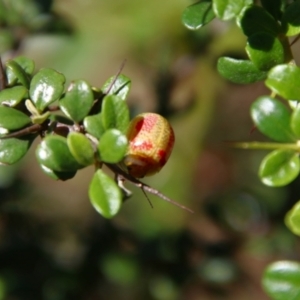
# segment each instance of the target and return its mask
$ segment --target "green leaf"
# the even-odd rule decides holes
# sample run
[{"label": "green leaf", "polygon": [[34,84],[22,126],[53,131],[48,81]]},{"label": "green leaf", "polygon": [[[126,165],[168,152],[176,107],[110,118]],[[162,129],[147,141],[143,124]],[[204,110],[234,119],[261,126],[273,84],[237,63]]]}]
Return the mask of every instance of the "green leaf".
[{"label": "green leaf", "polygon": [[253,6],[249,6],[244,9],[241,13],[237,20],[238,25],[243,31],[246,36],[250,36],[257,33],[262,32],[266,32],[276,37],[279,33],[279,26],[276,21],[264,8],[254,5]]},{"label": "green leaf", "polygon": [[262,283],[264,289],[266,293],[270,296],[272,300],[296,300],[300,299],[300,265],[298,262],[288,261],[279,261],[269,265],[264,272]]},{"label": "green leaf", "polygon": [[108,176],[101,170],[97,170],[92,179],[89,189],[89,197],[93,206],[99,214],[106,218],[111,218],[116,215],[119,211],[121,207],[122,201],[122,195],[120,190],[115,181]]},{"label": "green leaf", "polygon": [[131,81],[129,78],[122,74],[121,74],[117,76],[117,79],[114,75],[108,79],[102,87],[101,89],[104,94],[112,95],[113,94],[119,96],[122,100],[126,100],[130,90],[131,85]]},{"label": "green leaf", "polygon": [[67,92],[65,93],[64,97],[59,100],[59,105],[61,109],[66,115],[77,123],[83,120],[83,118],[87,116],[91,109],[94,101],[93,92],[89,84],[82,80],[78,80],[73,82],[72,82],[68,88]]},{"label": "green leaf", "polygon": [[105,131],[105,128],[103,127],[101,113],[95,115],[89,116],[86,117],[83,122],[85,130],[90,134],[95,137],[99,140]]},{"label": "green leaf", "polygon": [[60,98],[64,90],[65,77],[60,73],[56,72],[55,70],[44,68],[39,71],[33,78],[30,85],[30,91],[29,89],[31,99],[36,106],[36,107],[41,113],[47,106]]},{"label": "green leaf", "polygon": [[35,136],[31,135],[29,136],[20,138],[16,138],[0,139],[0,164],[5,164],[10,165],[15,163],[21,159],[27,152],[28,151],[33,140]]},{"label": "green leaf", "polygon": [[284,12],[282,18],[283,26],[285,30],[287,36],[292,36],[296,35],[300,33],[300,16],[299,12],[300,8],[300,0],[297,0],[290,4]]},{"label": "green leaf", "polygon": [[127,150],[128,144],[127,137],[118,130],[116,129],[109,129],[104,133],[99,142],[98,149],[100,153],[100,157],[102,161],[109,163],[116,163],[120,162],[123,158]]},{"label": "green leaf", "polygon": [[277,100],[268,96],[262,96],[257,99],[252,105],[250,110],[251,116],[255,124],[262,133],[272,139],[276,141],[283,142],[288,142],[295,141],[295,138],[290,128],[290,121],[291,115],[289,110],[284,104]]},{"label": "green leaf", "polygon": [[300,68],[294,65],[282,64],[284,65],[279,65],[273,68],[269,71],[267,79],[265,82],[266,86],[270,88],[274,92],[278,94],[284,98],[288,100],[300,100],[300,84],[299,86],[300,78]]},{"label": "green leaf", "polygon": [[238,16],[238,15],[245,6],[253,4],[253,0],[213,0],[213,9],[216,16],[224,21],[229,20]]},{"label": "green leaf", "polygon": [[185,9],[182,15],[182,22],[188,29],[192,30],[196,30],[200,28],[211,21],[216,17],[212,8],[212,4],[210,0],[203,0],[189,6]]},{"label": "green leaf", "polygon": [[106,130],[111,128],[115,128],[119,130],[124,134],[127,130],[129,123],[129,110],[126,102],[124,101],[119,97],[115,95],[110,95],[105,97],[104,98],[102,104],[101,117],[102,115],[102,122],[103,126]]},{"label": "green leaf", "polygon": [[52,170],[61,172],[65,172],[76,171],[84,166],[79,164],[72,155],[68,147],[66,138],[56,135],[49,135],[37,146],[36,153],[37,159],[40,164]]},{"label": "green leaf", "polygon": [[35,67],[35,65],[34,61],[24,56],[19,56],[13,59],[13,61],[14,61],[24,70],[27,75],[32,75],[34,71]]},{"label": "green leaf", "polygon": [[47,166],[41,165],[40,166],[41,168],[44,173],[51,178],[55,180],[60,180],[64,181],[68,180],[72,178],[76,175],[76,171],[65,172],[61,172],[50,170],[52,169],[45,167]]},{"label": "green leaf", "polygon": [[299,236],[300,236],[300,201],[298,201],[286,215],[285,220],[286,226],[295,234]]},{"label": "green leaf", "polygon": [[268,33],[262,32],[250,36],[247,43],[246,50],[249,57],[257,68],[263,71],[267,71],[272,68],[272,67],[283,63],[285,58],[283,46],[282,45],[278,38],[276,38]]},{"label": "green leaf", "polygon": [[10,131],[19,129],[31,123],[31,121],[30,117],[18,110],[13,108],[2,106],[0,106],[0,127],[4,128]]},{"label": "green leaf", "polygon": [[29,82],[30,82],[27,74],[17,62],[13,60],[8,60],[10,61],[6,62],[6,74],[8,85],[11,86],[16,84],[19,83],[26,87],[27,88],[29,88]]},{"label": "green leaf", "polygon": [[291,121],[290,125],[293,132],[297,137],[299,140],[300,136],[300,107],[299,105],[292,111]]},{"label": "green leaf", "polygon": [[285,150],[279,149],[281,150],[275,150],[268,154],[263,160],[260,166],[259,171],[259,175],[263,183],[269,186],[277,187],[286,185],[295,179],[298,175],[300,170],[300,166],[298,154],[294,151],[290,150]]},{"label": "green leaf", "polygon": [[235,83],[242,84],[246,84],[262,80],[267,77],[267,73],[262,71],[258,70],[254,64],[254,63],[249,60],[241,60],[235,59],[228,57],[221,57],[218,61],[217,67],[220,74],[225,78]]},{"label": "green leaf", "polygon": [[21,102],[24,99],[28,98],[28,90],[26,87],[22,86],[15,86],[11,88],[5,88],[4,90],[0,91],[0,103],[11,107],[15,106]]},{"label": "green leaf", "polygon": [[67,142],[70,152],[80,165],[86,166],[91,165],[94,161],[94,151],[90,141],[88,139],[84,134],[76,132],[72,132],[68,134],[67,138]]},{"label": "green leaf", "polygon": [[282,12],[281,10],[282,0],[262,0],[260,1],[264,9],[270,13],[276,20],[279,20],[281,17]]}]

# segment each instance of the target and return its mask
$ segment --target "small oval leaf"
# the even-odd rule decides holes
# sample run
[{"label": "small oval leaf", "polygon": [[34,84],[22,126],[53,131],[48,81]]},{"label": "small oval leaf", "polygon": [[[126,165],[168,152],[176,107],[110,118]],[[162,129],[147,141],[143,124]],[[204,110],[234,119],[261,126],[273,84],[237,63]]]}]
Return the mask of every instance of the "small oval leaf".
[{"label": "small oval leaf", "polygon": [[16,138],[0,139],[0,164],[5,164],[10,165],[15,163],[21,159],[27,152],[28,151],[33,140],[35,136],[28,136],[30,137]]},{"label": "small oval leaf", "polygon": [[203,0],[205,1],[200,1],[187,7],[184,11],[182,15],[182,22],[188,29],[192,30],[196,30],[200,28],[211,21],[216,17],[212,8],[212,4],[210,0]]},{"label": "small oval leaf", "polygon": [[290,125],[293,132],[297,137],[299,140],[300,136],[300,107],[298,104],[293,111],[292,114],[291,119],[291,123]]},{"label": "small oval leaf", "polygon": [[130,90],[131,84],[131,80],[126,76],[122,74],[121,74],[117,76],[117,79],[114,75],[108,79],[102,87],[101,90],[104,94],[111,95],[115,95],[119,96],[122,100],[126,100]]},{"label": "small oval leaf", "polygon": [[22,112],[16,109],[4,106],[0,106],[0,127],[4,128],[10,131],[15,130],[22,128],[31,123],[31,121],[30,117],[26,115]]},{"label": "small oval leaf", "polygon": [[65,76],[59,73],[54,70],[45,68],[39,71],[32,79],[30,86],[30,90],[29,91],[31,99],[36,106],[37,109],[41,112],[50,104],[60,98],[64,90]]},{"label": "small oval leaf", "polygon": [[283,150],[282,149],[273,151],[266,156],[263,160],[260,166],[259,171],[259,175],[263,183],[269,186],[277,187],[286,185],[292,181],[298,176],[300,169],[299,159],[298,155],[295,151],[289,150]]},{"label": "small oval leaf", "polygon": [[26,99],[27,97],[28,99],[28,91],[26,87],[22,86],[15,86],[11,88],[7,88],[1,91],[0,92],[0,104],[3,104],[8,106],[13,107],[20,103],[21,101]]},{"label": "small oval leaf", "polygon": [[124,134],[127,130],[129,123],[129,110],[126,102],[124,101],[119,97],[115,95],[109,95],[103,98],[101,114],[103,127],[107,130],[108,129],[115,128],[119,130]]},{"label": "small oval leaf", "polygon": [[298,201],[286,215],[285,220],[286,226],[295,234],[299,236],[300,236],[300,201]]},{"label": "small oval leaf", "polygon": [[28,76],[21,66],[15,61],[13,60],[8,60],[10,61],[6,62],[6,74],[8,85],[11,86],[16,84],[19,83],[26,87],[27,88],[29,88],[29,80]]},{"label": "small oval leaf", "polygon": [[269,296],[274,300],[296,300],[300,299],[300,284],[299,286],[300,278],[300,265],[298,262],[288,261],[279,261],[269,265],[264,272],[262,283],[264,289]]},{"label": "small oval leaf", "polygon": [[67,141],[68,146],[70,151],[79,164],[85,166],[91,165],[94,161],[94,151],[90,141],[88,139],[84,134],[76,132],[72,132],[68,134]]},{"label": "small oval leaf", "polygon": [[32,75],[34,71],[35,67],[35,64],[33,60],[32,60],[27,57],[23,56],[19,56],[13,59],[13,60],[18,63],[19,66],[24,70],[27,75]]},{"label": "small oval leaf", "polygon": [[283,14],[282,21],[287,36],[292,36],[296,35],[300,33],[300,13],[299,15],[300,7],[300,1],[298,0],[290,4],[285,10]]},{"label": "small oval leaf", "polygon": [[250,36],[246,47],[246,51],[249,57],[254,64],[258,69],[263,71],[267,71],[273,67],[284,62],[284,50],[282,45],[278,38],[275,37],[268,33],[264,32],[260,32]]},{"label": "small oval leaf", "polygon": [[246,84],[251,83],[265,79],[267,77],[267,73],[263,71],[258,70],[252,61],[248,60],[240,60],[228,57],[221,57],[218,61],[217,67],[220,74],[225,78],[235,83],[242,84]]},{"label": "small oval leaf", "polygon": [[64,181],[68,180],[72,178],[76,175],[76,171],[66,172],[62,172],[54,171],[47,167],[43,165],[40,165],[41,168],[44,173],[51,178],[55,180],[59,180]]},{"label": "small oval leaf", "polygon": [[104,133],[99,142],[98,149],[100,153],[100,157],[102,161],[109,163],[117,163],[121,161],[126,153],[128,144],[127,137],[118,130],[116,129],[109,129]]},{"label": "small oval leaf", "polygon": [[262,96],[257,99],[251,106],[250,112],[253,120],[255,124],[262,133],[272,139],[276,141],[283,142],[288,142],[295,141],[296,139],[290,127],[290,123],[291,115],[289,110],[284,104],[277,100],[271,97],[267,96]]},{"label": "small oval leaf", "polygon": [[238,25],[243,31],[246,36],[250,36],[259,32],[266,32],[274,36],[278,35],[280,30],[279,26],[275,19],[262,7],[256,5],[252,5],[244,8],[239,16],[237,20]]},{"label": "small oval leaf", "polygon": [[213,3],[213,9],[217,17],[225,21],[237,17],[238,15],[245,6],[253,4],[253,0],[225,0],[227,1],[221,0],[214,0]]},{"label": "small oval leaf", "polygon": [[105,131],[105,128],[103,127],[101,113],[95,115],[89,116],[86,117],[83,122],[85,130],[90,134],[95,137],[99,140]]},{"label": "small oval leaf", "polygon": [[92,179],[89,189],[89,197],[92,204],[96,211],[106,218],[111,218],[116,215],[119,211],[121,207],[122,201],[122,195],[120,190],[114,180],[113,180],[101,170],[97,170]]},{"label": "small oval leaf", "polygon": [[274,67],[269,71],[267,79],[265,82],[266,86],[270,88],[274,92],[278,94],[288,100],[300,100],[300,84],[299,86],[300,78],[300,68],[294,65],[283,64]]},{"label": "small oval leaf", "polygon": [[87,116],[92,107],[94,99],[92,90],[88,83],[82,80],[78,80],[73,82],[72,82],[68,88],[67,92],[65,93],[64,97],[59,100],[59,105],[64,113],[70,118],[76,122],[80,122],[83,118]]},{"label": "small oval leaf", "polygon": [[36,154],[38,162],[48,168],[52,170],[62,172],[66,172],[75,171],[83,167],[83,166],[78,163],[72,155],[68,147],[66,138],[56,135],[50,135],[45,137],[43,141],[38,146],[36,150]]}]

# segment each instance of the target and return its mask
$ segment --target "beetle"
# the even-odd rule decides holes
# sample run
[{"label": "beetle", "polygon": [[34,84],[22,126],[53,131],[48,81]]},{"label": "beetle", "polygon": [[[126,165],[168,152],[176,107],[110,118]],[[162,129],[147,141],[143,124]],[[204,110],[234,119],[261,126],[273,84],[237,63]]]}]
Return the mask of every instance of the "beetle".
[{"label": "beetle", "polygon": [[124,158],[123,162],[126,167],[129,174],[136,178],[142,178],[146,176],[150,176],[160,171],[161,169],[166,163],[171,154],[175,140],[174,132],[169,122],[165,118],[158,114],[154,113],[144,113],[138,115],[132,119],[128,127],[127,136],[129,144],[128,150]]}]

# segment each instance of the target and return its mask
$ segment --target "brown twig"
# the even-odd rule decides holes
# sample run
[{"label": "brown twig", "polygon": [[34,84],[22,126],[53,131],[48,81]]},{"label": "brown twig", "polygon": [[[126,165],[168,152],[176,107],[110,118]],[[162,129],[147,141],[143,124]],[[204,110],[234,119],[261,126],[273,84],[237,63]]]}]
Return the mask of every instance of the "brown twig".
[{"label": "brown twig", "polygon": [[113,164],[105,163],[105,164],[110,170],[116,174],[120,175],[126,179],[128,181],[136,186],[140,188],[145,192],[145,191],[154,195],[162,199],[162,200],[166,201],[191,213],[194,213],[194,211],[183,205],[169,198],[157,190],[151,187],[132,176],[124,171],[119,167],[115,164]]}]

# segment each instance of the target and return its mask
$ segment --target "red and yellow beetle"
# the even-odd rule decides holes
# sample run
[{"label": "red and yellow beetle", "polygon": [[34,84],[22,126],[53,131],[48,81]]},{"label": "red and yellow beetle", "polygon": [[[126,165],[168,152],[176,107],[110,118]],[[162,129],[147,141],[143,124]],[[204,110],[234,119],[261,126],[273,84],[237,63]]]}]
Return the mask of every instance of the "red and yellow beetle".
[{"label": "red and yellow beetle", "polygon": [[158,114],[152,113],[143,113],[133,118],[129,125],[127,136],[129,143],[128,151],[123,161],[129,174],[136,178],[141,178],[152,175],[160,171],[167,161],[172,151],[175,139],[174,133],[172,127],[166,119]]}]

